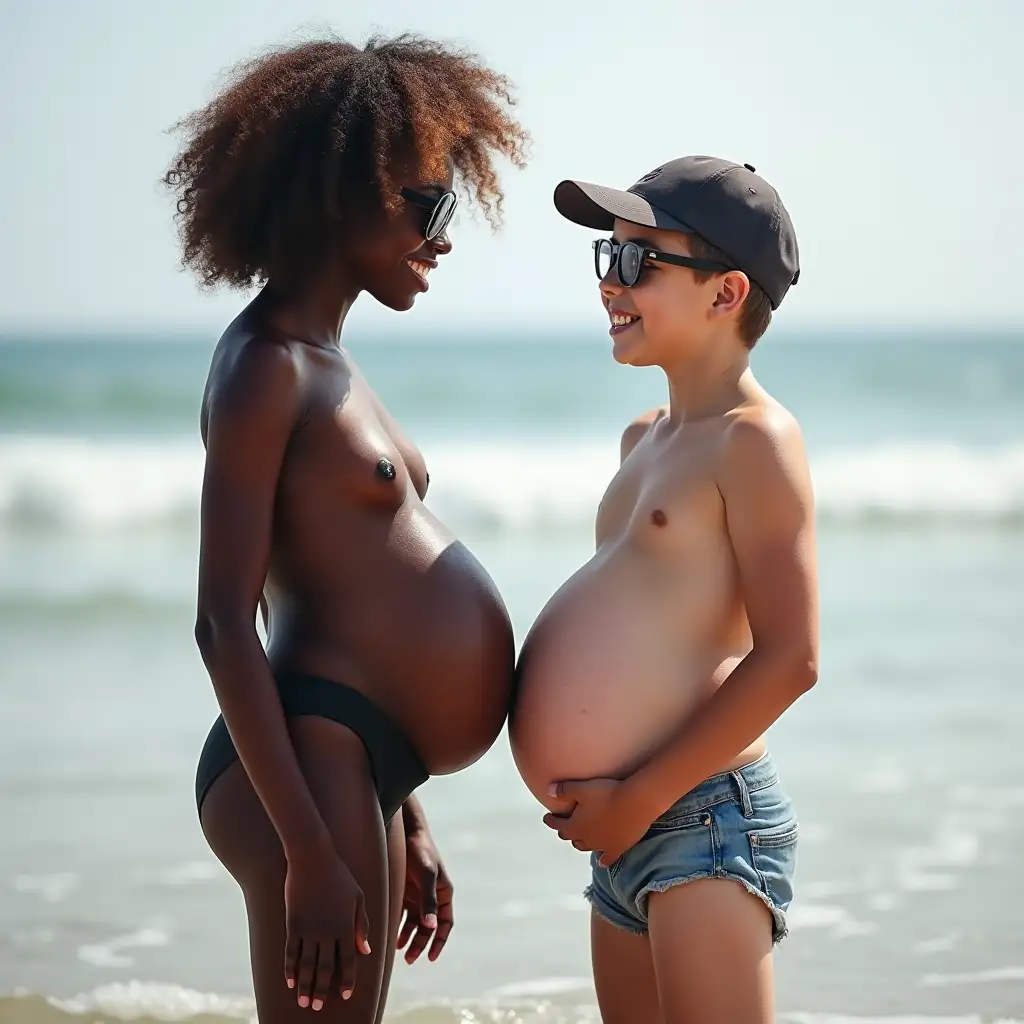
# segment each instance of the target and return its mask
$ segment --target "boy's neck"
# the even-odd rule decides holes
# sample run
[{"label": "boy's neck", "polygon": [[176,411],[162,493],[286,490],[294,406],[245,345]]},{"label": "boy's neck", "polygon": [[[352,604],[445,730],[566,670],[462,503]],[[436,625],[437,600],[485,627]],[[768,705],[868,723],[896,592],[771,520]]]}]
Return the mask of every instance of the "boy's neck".
[{"label": "boy's neck", "polygon": [[742,381],[749,370],[749,350],[744,346],[711,344],[700,357],[682,363],[663,366],[667,379],[669,391],[669,415],[672,422],[679,423],[703,419],[725,414],[742,402],[744,397]]}]

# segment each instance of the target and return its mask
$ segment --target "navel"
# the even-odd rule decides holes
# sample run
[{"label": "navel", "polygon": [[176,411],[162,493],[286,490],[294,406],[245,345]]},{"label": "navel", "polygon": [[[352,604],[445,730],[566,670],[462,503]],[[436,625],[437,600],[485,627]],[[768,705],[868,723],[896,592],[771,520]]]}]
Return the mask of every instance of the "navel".
[{"label": "navel", "polygon": [[667,515],[660,509],[655,509],[651,514],[651,520],[654,525],[661,527],[665,526],[667,523]]},{"label": "navel", "polygon": [[386,480],[391,481],[395,479],[396,475],[396,470],[394,465],[388,458],[382,457],[377,461],[376,468],[376,474]]}]

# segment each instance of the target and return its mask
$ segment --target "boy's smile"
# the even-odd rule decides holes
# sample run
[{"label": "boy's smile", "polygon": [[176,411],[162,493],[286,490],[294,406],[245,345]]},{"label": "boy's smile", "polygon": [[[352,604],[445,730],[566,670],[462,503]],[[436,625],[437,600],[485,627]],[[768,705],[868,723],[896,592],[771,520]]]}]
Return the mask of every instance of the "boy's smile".
[{"label": "boy's smile", "polygon": [[759,386],[748,369],[749,346],[764,331],[770,311],[748,342],[740,319],[755,280],[767,306],[778,304],[798,274],[795,236],[776,193],[748,166],[701,156],[679,158],[646,175],[627,192],[567,180],[556,187],[555,206],[574,223],[606,234],[592,246],[616,361],[666,370],[668,405],[637,415],[620,436],[619,467],[595,510],[593,558],[574,572],[547,602],[521,645],[509,737],[515,763],[530,792],[549,810],[542,821],[576,849],[591,852],[591,960],[602,1021],[773,1021],[772,947],[785,936],[797,857],[799,821],[767,752],[765,732],[817,679],[818,640],[813,491],[802,438],[796,420]]},{"label": "boy's smile", "polygon": [[614,336],[627,330],[631,327],[640,322],[642,318],[637,314],[630,311],[611,306],[607,306],[611,323],[610,334]]},{"label": "boy's smile", "polygon": [[[622,285],[613,266],[599,283],[602,302],[609,316],[614,358],[620,363],[639,366],[657,364],[669,358],[678,358],[682,349],[689,348],[700,334],[701,311],[713,301],[714,285],[701,284],[687,268],[649,262],[643,268],[637,283],[630,287]],[[616,219],[611,241],[617,245],[632,242],[649,249],[680,256],[690,256],[686,236],[679,232],[645,227]]]}]

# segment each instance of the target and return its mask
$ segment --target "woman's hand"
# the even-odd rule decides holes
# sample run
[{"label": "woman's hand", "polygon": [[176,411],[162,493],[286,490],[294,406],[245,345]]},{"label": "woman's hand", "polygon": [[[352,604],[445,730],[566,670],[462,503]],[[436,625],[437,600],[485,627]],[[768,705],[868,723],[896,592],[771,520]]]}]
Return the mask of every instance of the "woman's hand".
[{"label": "woman's hand", "polygon": [[289,988],[295,988],[299,1006],[320,1010],[336,977],[339,981],[339,990],[343,999],[349,999],[355,986],[357,953],[369,954],[368,932],[369,926],[362,891],[332,845],[328,842],[304,848],[289,856],[284,892],[286,915],[285,977]]},{"label": "woman's hand", "polygon": [[422,823],[406,830],[406,882],[403,903],[404,918],[397,941],[397,949],[408,947],[404,957],[408,964],[415,963],[430,942],[428,960],[435,961],[442,951],[454,924],[452,903],[453,899],[453,888],[428,828]]}]

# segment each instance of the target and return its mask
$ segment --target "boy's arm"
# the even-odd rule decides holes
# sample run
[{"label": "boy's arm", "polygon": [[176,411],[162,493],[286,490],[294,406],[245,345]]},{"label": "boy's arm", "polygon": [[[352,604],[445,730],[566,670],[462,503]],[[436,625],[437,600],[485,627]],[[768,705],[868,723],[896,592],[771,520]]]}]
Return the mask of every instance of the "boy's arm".
[{"label": "boy's arm", "polygon": [[743,419],[731,427],[718,484],[725,504],[727,526],[737,562],[743,599],[753,639],[752,649],[711,697],[691,716],[674,742],[622,784],[622,806],[636,805],[648,823],[664,812],[684,793],[705,779],[764,733],[800,695],[817,681],[818,639],[818,605],[813,496],[803,441],[795,421],[786,419]]}]

